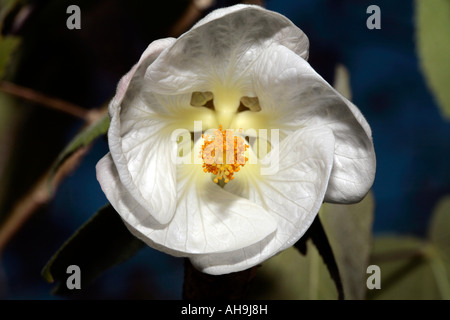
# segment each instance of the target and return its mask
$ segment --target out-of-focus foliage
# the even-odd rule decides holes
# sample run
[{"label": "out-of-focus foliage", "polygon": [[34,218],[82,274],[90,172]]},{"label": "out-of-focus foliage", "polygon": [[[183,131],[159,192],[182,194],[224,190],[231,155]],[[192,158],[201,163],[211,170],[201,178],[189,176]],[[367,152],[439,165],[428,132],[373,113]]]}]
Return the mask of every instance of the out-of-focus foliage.
[{"label": "out-of-focus foliage", "polygon": [[440,201],[434,213],[430,226],[427,239],[421,239],[412,237],[386,236],[375,239],[372,263],[380,266],[381,272],[381,289],[369,291],[368,297],[372,299],[413,299],[417,300],[428,299],[450,299],[450,195]]},{"label": "out-of-focus foliage", "polygon": [[[428,239],[396,235],[375,237],[372,249],[370,223],[374,205],[372,196],[370,193],[361,203],[349,206],[325,204],[322,208],[320,214],[341,273],[346,299],[379,299],[383,300],[424,299],[450,299],[450,196],[441,200],[435,211],[429,228]],[[336,299],[337,293],[326,267],[315,247],[308,241],[308,254],[303,256],[291,248],[264,263],[260,269],[251,292],[251,298],[276,299]],[[381,273],[381,289],[367,289],[366,281],[370,275],[365,272],[370,264],[379,265]]]},{"label": "out-of-focus foliage", "polygon": [[427,242],[417,238],[411,237],[385,236],[376,239],[374,246],[374,253],[375,257],[372,262],[380,267],[381,275],[381,289],[373,289],[368,292],[368,299],[375,299],[386,300],[395,299],[399,300],[408,299],[433,299],[439,297],[436,284],[432,276],[432,270],[427,253]]},{"label": "out-of-focus foliage", "polygon": [[0,29],[4,28],[3,27],[3,24],[6,17],[11,11],[19,2],[18,0],[0,0]]},{"label": "out-of-focus foliage", "polygon": [[259,270],[250,290],[249,296],[251,299],[290,300],[313,300],[322,299],[331,300],[337,298],[337,291],[328,271],[326,266],[317,250],[310,240],[307,244],[307,255],[303,256],[294,248],[290,248],[282,252],[278,255],[265,262]]},{"label": "out-of-focus foliage", "polygon": [[442,198],[437,206],[435,211],[433,220],[431,222],[429,230],[429,235],[431,240],[439,247],[442,252],[448,254],[447,258],[450,258],[450,196]]},{"label": "out-of-focus foliage", "polygon": [[20,1],[14,0],[0,0],[0,75],[0,79],[3,79],[8,70],[12,65],[12,60],[17,49],[20,43],[20,38],[15,36],[3,36],[1,33],[2,32],[5,18],[18,3]]},{"label": "out-of-focus foliage", "polygon": [[448,87],[450,80],[450,41],[449,37],[450,31],[450,1],[446,0],[416,0],[416,34],[418,51],[421,59],[421,64],[429,86],[433,92],[444,115],[450,120],[450,91]]},{"label": "out-of-focus foliage", "polygon": [[101,209],[74,234],[55,254],[43,269],[42,274],[47,281],[52,283],[56,281],[56,285],[53,289],[53,293],[64,295],[72,293],[66,286],[65,281],[67,277],[66,269],[70,265],[78,265],[83,272],[83,286],[88,286],[90,282],[111,266],[127,260],[145,245],[131,234],[125,226],[116,211],[109,204]]},{"label": "out-of-focus foliage", "polygon": [[13,57],[14,52],[16,51],[19,46],[20,42],[20,38],[12,36],[10,36],[4,37],[0,36],[0,79],[4,78],[5,74],[7,74],[8,70],[8,67],[11,67],[11,61]]},{"label": "out-of-focus foliage", "polygon": [[[5,192],[4,193],[9,176],[8,163],[11,155],[17,129],[17,125],[20,119],[21,110],[18,110],[15,99],[8,95],[0,93],[0,177],[3,177],[0,180],[0,208]],[[9,12],[17,5],[18,0],[0,0],[0,81],[5,78],[13,72],[19,47],[21,42],[20,38],[15,36],[6,36],[2,35],[4,21]],[[3,215],[0,212],[0,221]]]},{"label": "out-of-focus foliage", "polygon": [[110,121],[109,115],[106,113],[105,115],[87,127],[74,137],[60,154],[56,160],[52,168],[52,178],[54,173],[70,155],[80,148],[87,146],[100,136],[105,135],[109,127]]},{"label": "out-of-focus foliage", "polygon": [[327,203],[323,205],[319,214],[325,229],[335,257],[343,284],[346,299],[365,299],[366,274],[372,243],[372,229],[374,206],[374,200],[371,192],[360,203],[349,205],[329,204]]}]

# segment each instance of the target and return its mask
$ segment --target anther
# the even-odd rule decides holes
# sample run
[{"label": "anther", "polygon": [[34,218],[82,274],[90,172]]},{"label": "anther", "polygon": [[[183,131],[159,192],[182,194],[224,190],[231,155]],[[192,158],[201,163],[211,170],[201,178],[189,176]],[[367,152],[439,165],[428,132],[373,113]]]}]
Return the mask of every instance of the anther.
[{"label": "anther", "polygon": [[205,106],[205,104],[209,101],[213,99],[213,93],[209,91],[205,91],[207,92],[193,92],[191,97],[191,101],[190,102],[191,106],[200,107]]},{"label": "anther", "polygon": [[215,130],[213,138],[208,135],[202,135],[204,142],[200,156],[203,160],[203,171],[206,173],[211,173],[215,175],[213,181],[218,184],[220,180],[226,183],[234,179],[234,173],[239,172],[241,167],[245,165],[248,160],[244,155],[249,146],[246,143],[242,137],[234,135],[232,130],[222,130],[222,126],[220,124],[219,129]]},{"label": "anther", "polygon": [[241,98],[240,101],[244,106],[248,108],[252,111],[256,112],[261,111],[261,109],[258,97],[251,97],[245,96]]}]

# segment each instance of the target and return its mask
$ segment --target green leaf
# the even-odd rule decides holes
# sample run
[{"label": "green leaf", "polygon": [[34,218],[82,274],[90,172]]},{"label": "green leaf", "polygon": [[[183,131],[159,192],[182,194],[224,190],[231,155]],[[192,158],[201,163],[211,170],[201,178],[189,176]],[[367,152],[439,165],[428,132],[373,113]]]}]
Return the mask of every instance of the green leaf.
[{"label": "green leaf", "polygon": [[334,255],[342,281],[343,286],[346,299],[364,299],[366,286],[366,272],[370,256],[372,240],[372,228],[374,208],[374,200],[371,192],[359,203],[350,205],[332,204],[325,203],[322,207],[319,214]]},{"label": "green leaf", "polygon": [[416,39],[421,65],[428,84],[436,98],[444,116],[450,119],[450,90],[447,89],[450,82],[450,57],[449,59],[450,45],[449,37],[450,29],[450,1],[446,0],[416,0]]},{"label": "green leaf", "polygon": [[65,295],[72,293],[66,286],[66,282],[68,277],[67,268],[71,265],[76,265],[80,267],[81,273],[81,287],[82,289],[89,285],[96,277],[109,268],[130,258],[146,245],[142,242],[134,237],[125,226],[117,212],[113,209],[111,205],[107,205],[101,209],[66,241],[45,266],[42,272],[44,279],[49,282],[58,282],[52,292],[56,294]]},{"label": "green leaf", "polygon": [[16,5],[18,5],[20,1],[18,0],[0,0],[0,33],[1,33],[3,26],[4,21],[6,17]]},{"label": "green leaf", "polygon": [[450,299],[450,195],[447,195],[438,202],[433,214],[429,229],[429,238],[434,246],[431,252],[433,257],[432,266],[437,284],[439,288],[442,298],[446,299]]},{"label": "green leaf", "polygon": [[12,36],[2,36],[2,32],[4,20],[11,11],[19,2],[18,0],[0,0],[0,79],[3,79],[7,73],[7,69],[14,65],[11,63],[15,52],[18,48],[21,41],[20,37]]},{"label": "green leaf", "polygon": [[430,223],[429,232],[428,232],[430,240],[450,258],[450,196],[447,196],[440,200],[433,214],[433,217]]},{"label": "green leaf", "polygon": [[338,267],[331,247],[328,238],[322,225],[321,220],[317,215],[311,226],[299,241],[294,245],[303,255],[307,254],[307,249],[306,240],[311,239],[321,256],[329,272],[331,277],[335,283],[338,294],[338,300],[344,300],[344,294],[343,287]]},{"label": "green leaf", "polygon": [[420,239],[412,237],[382,237],[376,238],[372,259],[372,263],[379,265],[381,272],[381,290],[371,290],[368,295],[372,299],[434,299],[443,299],[450,300],[450,218],[450,196],[446,196],[439,202],[432,216],[427,239]]},{"label": "green leaf", "polygon": [[393,300],[418,300],[441,299],[439,289],[436,283],[432,266],[427,252],[429,249],[427,241],[411,237],[388,236],[376,237],[371,263],[379,266],[381,274],[381,289],[376,289],[368,290],[368,299]]},{"label": "green leaf", "polygon": [[269,299],[292,300],[335,300],[338,294],[334,283],[330,276],[326,266],[318,251],[311,241],[307,241],[306,246],[308,252],[306,256],[301,255],[294,247],[288,249],[275,256],[263,263],[251,285],[248,297],[250,299]]},{"label": "green leaf", "polygon": [[103,117],[98,120],[87,127],[72,139],[65,149],[60,153],[52,167],[49,182],[50,185],[52,180],[54,175],[58,169],[64,162],[69,156],[82,147],[87,146],[98,137],[107,133],[109,127],[110,121],[109,115],[105,114]]}]

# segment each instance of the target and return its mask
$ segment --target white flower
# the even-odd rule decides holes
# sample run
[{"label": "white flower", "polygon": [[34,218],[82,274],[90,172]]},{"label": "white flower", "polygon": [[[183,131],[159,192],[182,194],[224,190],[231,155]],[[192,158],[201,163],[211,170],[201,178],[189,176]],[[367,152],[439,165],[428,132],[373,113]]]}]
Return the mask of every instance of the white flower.
[{"label": "white flower", "polygon": [[[199,270],[212,274],[221,274],[243,270],[258,264],[298,241],[312,223],[323,201],[343,203],[357,202],[367,193],[373,182],[375,171],[375,157],[370,128],[358,109],[330,86],[307,62],[309,42],[305,34],[285,17],[257,6],[238,5],[212,12],[181,37],[158,40],[150,44],[139,61],[119,83],[116,95],[109,106],[111,123],[108,135],[110,151],[97,165],[97,177],[105,194],[132,233],[150,246],[172,255],[188,257]],[[171,135],[177,130],[186,129],[194,133],[194,121],[201,121],[202,129],[233,129],[232,135],[240,135],[238,129],[253,129],[257,136],[264,129],[279,129],[279,144],[273,139],[277,130],[268,138],[273,149],[266,155],[260,153],[257,163],[246,162],[229,182],[216,184],[214,174],[202,167],[202,160],[193,153],[200,164],[180,164],[173,160],[180,147],[197,150],[207,139],[185,139],[177,143]],[[277,169],[271,174],[262,174],[262,163],[273,155],[278,156]],[[248,155],[254,156],[265,141],[261,135],[249,140]],[[223,180],[234,176],[223,169]]]}]

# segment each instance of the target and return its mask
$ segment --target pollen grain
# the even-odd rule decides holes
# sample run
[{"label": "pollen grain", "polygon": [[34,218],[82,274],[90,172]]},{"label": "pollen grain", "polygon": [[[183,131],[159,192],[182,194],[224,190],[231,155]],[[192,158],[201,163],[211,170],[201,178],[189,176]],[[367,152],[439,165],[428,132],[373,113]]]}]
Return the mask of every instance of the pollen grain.
[{"label": "pollen grain", "polygon": [[227,183],[235,178],[234,173],[239,172],[249,159],[244,155],[249,146],[241,136],[235,136],[232,129],[223,130],[221,124],[218,129],[214,131],[214,135],[213,136],[201,134],[204,141],[200,156],[203,160],[203,171],[206,173],[211,173],[215,176],[213,180],[216,184],[220,181]]}]

